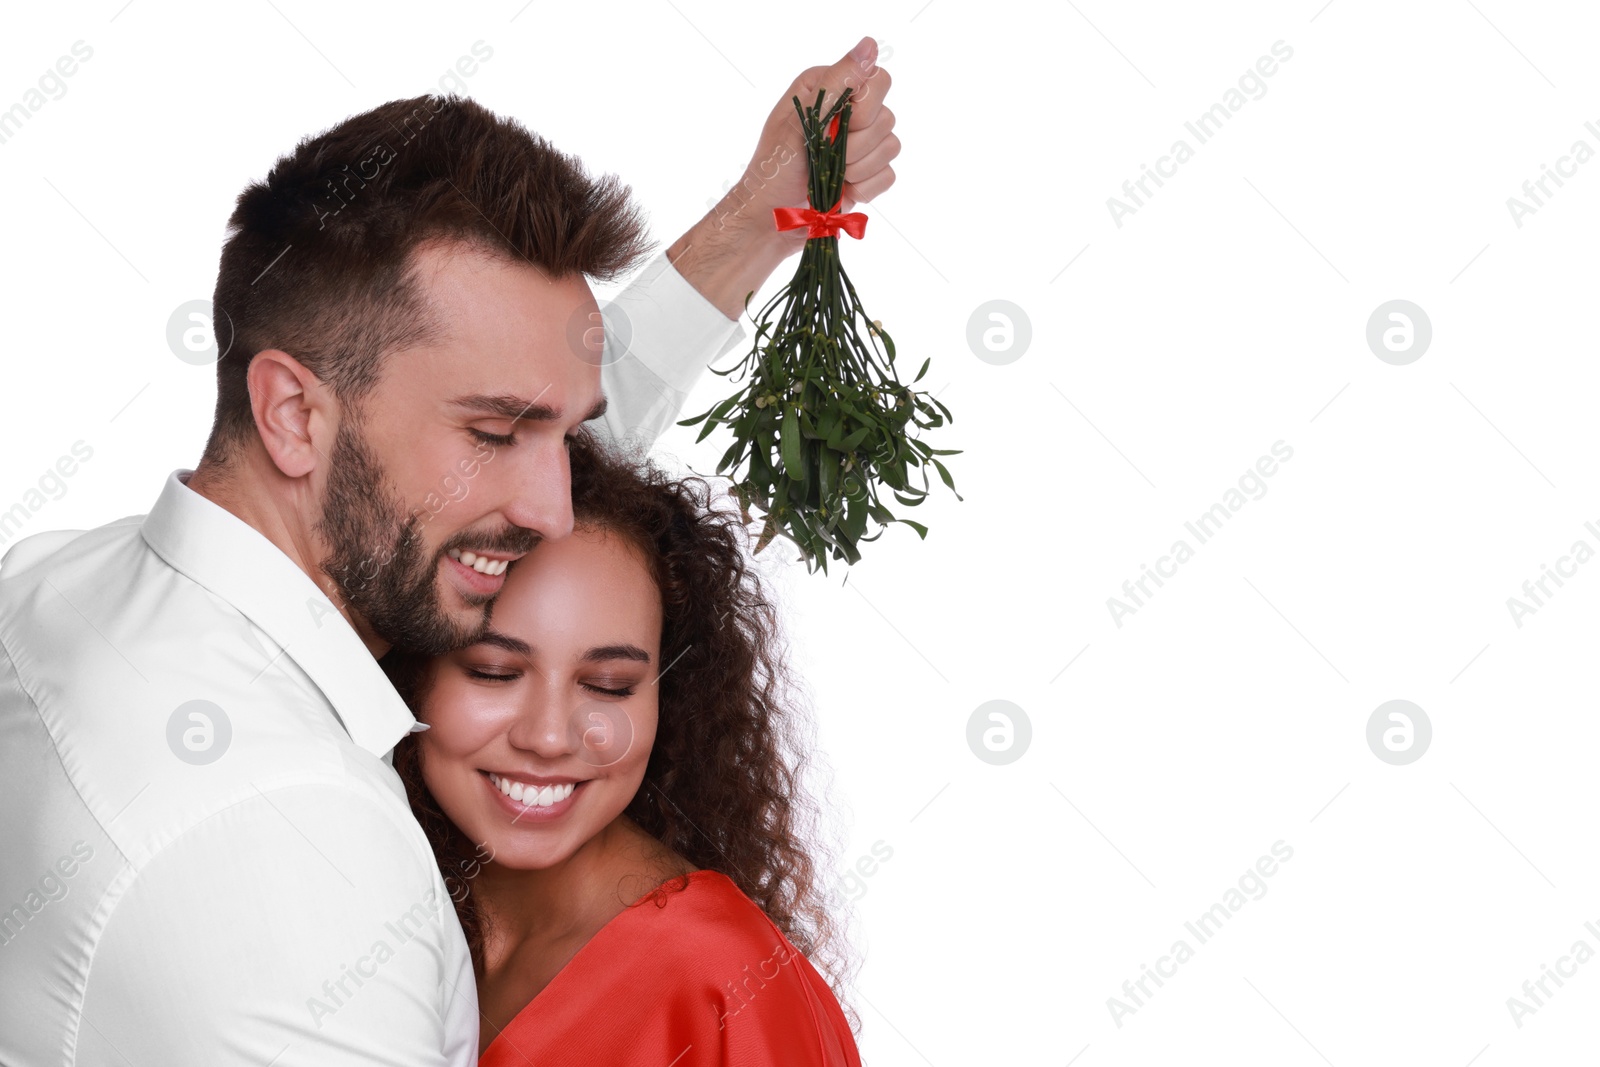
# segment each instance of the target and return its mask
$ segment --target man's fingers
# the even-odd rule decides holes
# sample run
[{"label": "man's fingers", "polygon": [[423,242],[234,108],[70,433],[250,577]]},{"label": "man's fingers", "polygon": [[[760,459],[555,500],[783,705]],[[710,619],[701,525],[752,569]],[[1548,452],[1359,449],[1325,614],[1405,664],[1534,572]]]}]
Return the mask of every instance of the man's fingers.
[{"label": "man's fingers", "polygon": [[854,90],[851,97],[852,111],[851,126],[865,125],[875,121],[883,106],[885,97],[892,83],[892,79],[886,68],[876,67],[871,72],[869,77],[859,77],[846,83]]},{"label": "man's fingers", "polygon": [[[863,84],[852,85],[850,129],[852,133],[876,124],[887,111],[884,105],[886,93],[890,84],[890,76],[885,68],[877,68],[876,72]],[[828,106],[837,97],[830,94]]]},{"label": "man's fingers", "polygon": [[[901,146],[898,137],[891,133],[859,159],[847,163],[843,175],[846,183],[865,183],[870,177],[886,167],[892,159],[899,154]],[[852,148],[855,143],[852,139],[849,144]]]},{"label": "man's fingers", "polygon": [[892,186],[895,180],[895,175],[892,167],[886,166],[860,184],[846,182],[843,192],[857,202],[869,202]]},{"label": "man's fingers", "polygon": [[[802,109],[809,111],[817,103],[818,93],[822,92],[821,114],[826,115],[847,88],[851,90],[851,110],[842,196],[847,205],[871,200],[892,186],[896,178],[890,163],[900,153],[900,140],[894,134],[895,115],[884,103],[893,81],[887,70],[877,66],[877,43],[868,36],[836,64],[807,68],[792,82],[783,100],[768,121],[767,134],[791,145],[799,139],[799,118],[792,105],[797,98]],[[791,190],[797,198],[804,195],[802,187]],[[803,177],[804,152],[800,156]]]},{"label": "man's fingers", "polygon": [[847,132],[849,157],[853,160],[872,150],[890,136],[894,126],[895,118],[893,111],[883,107],[874,121],[858,123],[854,112]]}]

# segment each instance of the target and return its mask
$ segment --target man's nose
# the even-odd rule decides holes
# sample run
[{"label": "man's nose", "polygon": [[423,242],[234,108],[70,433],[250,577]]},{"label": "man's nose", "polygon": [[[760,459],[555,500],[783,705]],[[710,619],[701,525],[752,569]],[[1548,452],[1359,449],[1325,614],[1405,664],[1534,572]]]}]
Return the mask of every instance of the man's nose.
[{"label": "man's nose", "polygon": [[518,470],[512,489],[512,498],[505,509],[506,518],[516,525],[534,531],[543,538],[557,540],[571,534],[574,525],[569,464],[565,443],[558,443],[552,448],[541,448],[534,460]]}]

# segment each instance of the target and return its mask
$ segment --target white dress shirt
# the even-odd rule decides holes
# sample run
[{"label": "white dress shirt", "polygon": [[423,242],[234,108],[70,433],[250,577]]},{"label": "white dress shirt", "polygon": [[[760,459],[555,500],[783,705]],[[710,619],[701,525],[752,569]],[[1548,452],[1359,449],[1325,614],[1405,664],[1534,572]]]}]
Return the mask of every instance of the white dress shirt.
[{"label": "white dress shirt", "polygon": [[[479,1018],[470,957],[441,875],[391,764],[393,745],[417,724],[359,637],[312,580],[258,531],[185,485],[188,470],[169,473],[151,511],[90,530],[41,533],[19,540],[0,561],[0,811],[0,1061],[4,1067],[365,1064],[469,1067],[476,1062]],[[674,420],[698,374],[745,332],[683,279],[662,254],[606,308],[604,435],[650,443]],[[626,354],[610,347],[632,333]]]}]

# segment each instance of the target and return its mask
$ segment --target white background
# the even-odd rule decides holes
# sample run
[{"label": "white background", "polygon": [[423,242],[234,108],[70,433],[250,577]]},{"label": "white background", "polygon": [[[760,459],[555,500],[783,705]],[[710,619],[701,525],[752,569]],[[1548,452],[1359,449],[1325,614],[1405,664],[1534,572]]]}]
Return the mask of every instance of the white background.
[{"label": "white background", "polygon": [[[181,363],[166,346],[166,318],[180,302],[209,297],[231,200],[297,140],[388,99],[425,92],[479,39],[494,49],[466,91],[633,185],[664,248],[740,173],[764,117],[800,69],[834,62],[864,33],[879,39],[903,151],[864,241],[842,240],[844,261],[868,309],[956,416],[930,443],[966,450],[950,462],[963,503],[941,488],[917,513],[930,536],[893,526],[854,569],[811,575],[779,549],[762,561],[784,592],[795,659],[816,710],[846,867],[881,841],[892,850],[854,904],[863,1052],[868,1064],[1545,1064],[1592,1058],[1600,962],[1585,964],[1518,1027],[1506,1001],[1581,940],[1600,952],[1600,874],[1593,839],[1597,562],[1582,567],[1518,627],[1506,603],[1597,525],[1593,250],[1600,161],[1587,163],[1518,227],[1506,203],[1600,120],[1594,13],[1585,5],[1474,0],[1130,5],[928,1],[751,6],[690,0],[614,4],[338,5],[279,0],[220,5],[109,2],[9,9],[0,43],[0,109],[15,103],[79,39],[94,54],[0,151],[7,345],[0,405],[0,510],[18,501],[81,438],[94,455],[26,529],[85,527],[149,510],[168,471],[196,463],[212,413],[213,369]],[[1413,764],[1392,767],[1367,748],[1368,716],[1389,699],[1413,700],[1432,720],[1432,746]],[[1415,363],[1391,366],[1366,346],[1368,316],[1394,298],[1425,309],[1434,339]],[[993,298],[1024,309],[1033,340],[1013,363],[985,363],[967,346],[968,317]],[[996,698],[1021,707],[1033,732],[1020,759],[995,767],[968,748],[968,718]],[[1184,930],[1281,839],[1294,854],[1207,944]],[[1294,453],[1205,545],[1184,530],[1281,439]],[[1280,40],[1294,53],[1206,144],[1185,130]],[[1119,228],[1106,203],[1181,137],[1195,154]],[[1196,554],[1119,627],[1106,603],[1182,537]],[[1195,955],[1119,1026],[1106,1002],[1182,937]],[[726,444],[677,428],[662,451],[708,471]],[[726,396],[727,380],[708,376],[686,415]]]}]

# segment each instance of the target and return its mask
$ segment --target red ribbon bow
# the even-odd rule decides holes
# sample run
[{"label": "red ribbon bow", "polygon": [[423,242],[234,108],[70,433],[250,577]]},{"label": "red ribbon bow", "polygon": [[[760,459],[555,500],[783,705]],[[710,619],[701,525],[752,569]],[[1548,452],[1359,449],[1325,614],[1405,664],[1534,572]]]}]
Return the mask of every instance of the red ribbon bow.
[{"label": "red ribbon bow", "polygon": [[842,201],[842,196],[828,212],[821,212],[809,207],[803,208],[774,208],[774,215],[777,228],[780,232],[808,225],[808,238],[837,237],[841,229],[858,240],[862,239],[868,217],[862,212],[839,213],[838,209]]}]

